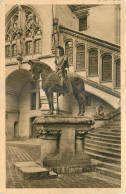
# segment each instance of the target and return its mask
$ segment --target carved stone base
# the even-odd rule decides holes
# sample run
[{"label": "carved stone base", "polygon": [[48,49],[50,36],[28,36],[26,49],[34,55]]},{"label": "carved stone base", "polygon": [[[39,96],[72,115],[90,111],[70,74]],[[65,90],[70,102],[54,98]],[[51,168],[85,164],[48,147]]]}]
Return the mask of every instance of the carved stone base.
[{"label": "carved stone base", "polygon": [[[45,166],[50,168],[54,168],[54,172],[62,171],[60,173],[78,172],[79,171],[83,172],[91,169],[91,163],[89,157],[85,154],[84,153],[84,134],[91,128],[94,123],[94,122],[90,120],[90,118],[63,116],[42,116],[44,117],[39,117],[35,119],[36,130],[39,131],[39,138],[41,138],[41,154],[40,161],[39,163],[44,165]],[[59,168],[63,170],[58,170]]]}]

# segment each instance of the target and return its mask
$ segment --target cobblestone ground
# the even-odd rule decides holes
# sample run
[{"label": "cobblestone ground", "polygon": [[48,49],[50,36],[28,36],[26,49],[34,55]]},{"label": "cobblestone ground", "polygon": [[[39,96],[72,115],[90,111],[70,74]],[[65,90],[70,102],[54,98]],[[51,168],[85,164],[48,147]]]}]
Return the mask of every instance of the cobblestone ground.
[{"label": "cobblestone ground", "polygon": [[13,169],[13,165],[11,165],[15,162],[29,161],[33,161],[38,158],[39,158],[40,154],[40,146],[38,145],[31,145],[19,144],[15,144],[11,143],[6,146],[6,187],[9,188],[114,188],[115,186],[93,178],[92,173],[69,174],[63,174],[61,178],[54,179],[36,180],[25,180]]}]

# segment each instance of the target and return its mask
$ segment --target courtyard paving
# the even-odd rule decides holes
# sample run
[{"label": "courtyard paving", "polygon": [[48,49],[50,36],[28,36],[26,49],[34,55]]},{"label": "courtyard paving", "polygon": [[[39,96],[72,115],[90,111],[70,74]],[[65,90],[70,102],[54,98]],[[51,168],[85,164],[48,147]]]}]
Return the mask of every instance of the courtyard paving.
[{"label": "courtyard paving", "polygon": [[40,154],[40,141],[38,140],[30,139],[32,140],[16,141],[7,141],[6,150],[6,187],[9,188],[115,188],[116,186],[97,179],[93,177],[93,173],[91,172],[86,173],[68,174],[63,174],[58,178],[54,179],[34,180],[26,180],[24,179],[14,170],[13,165],[14,162],[33,161],[34,161],[39,158]]}]

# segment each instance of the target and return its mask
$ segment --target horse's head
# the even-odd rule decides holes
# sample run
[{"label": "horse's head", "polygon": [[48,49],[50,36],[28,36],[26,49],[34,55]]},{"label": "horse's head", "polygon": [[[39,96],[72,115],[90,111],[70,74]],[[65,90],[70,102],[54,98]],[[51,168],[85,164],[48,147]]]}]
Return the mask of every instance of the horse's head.
[{"label": "horse's head", "polygon": [[32,76],[33,79],[38,80],[40,76],[41,70],[40,65],[40,61],[31,60],[30,59],[28,63],[31,67],[30,71],[31,71],[33,75]]}]

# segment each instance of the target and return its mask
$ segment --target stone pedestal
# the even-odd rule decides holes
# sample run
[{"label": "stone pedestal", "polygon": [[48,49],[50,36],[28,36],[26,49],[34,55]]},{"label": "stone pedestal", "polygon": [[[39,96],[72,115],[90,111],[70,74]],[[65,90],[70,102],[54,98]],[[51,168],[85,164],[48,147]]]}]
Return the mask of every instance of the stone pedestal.
[{"label": "stone pedestal", "polygon": [[[41,163],[42,163],[46,166],[50,167],[53,171],[62,173],[66,173],[82,171],[88,166],[88,170],[90,165],[90,160],[88,156],[87,155],[83,153],[84,146],[84,135],[88,130],[92,128],[93,122],[90,118],[79,117],[65,116],[59,116],[55,115],[57,116],[45,116],[37,117],[34,122],[36,126],[36,129],[38,134],[38,138],[41,138]],[[73,167],[71,171],[71,166]]]}]

